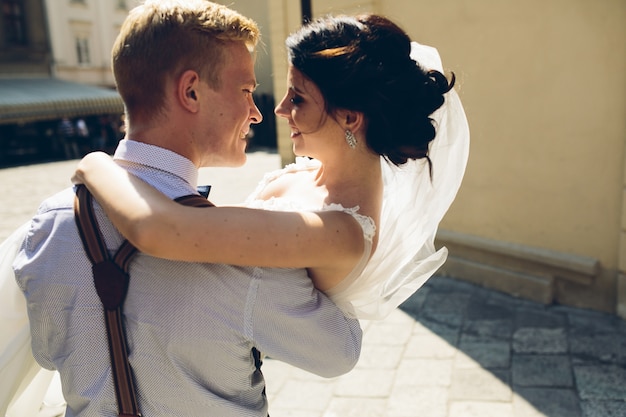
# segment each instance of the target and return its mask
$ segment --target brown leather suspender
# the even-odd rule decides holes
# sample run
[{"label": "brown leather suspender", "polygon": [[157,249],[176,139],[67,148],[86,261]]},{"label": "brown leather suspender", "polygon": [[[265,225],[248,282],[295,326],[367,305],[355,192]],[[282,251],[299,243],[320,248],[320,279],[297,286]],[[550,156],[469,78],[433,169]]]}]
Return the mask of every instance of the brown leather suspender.
[{"label": "brown leather suspender", "polygon": [[[137,417],[141,416],[138,405],[131,367],[128,358],[128,349],[124,331],[123,316],[123,305],[129,283],[128,269],[131,261],[137,250],[130,242],[124,241],[114,256],[110,257],[100,231],[93,208],[92,196],[84,185],[77,186],[74,206],[76,223],[86,252],[92,264],[95,287],[103,305],[109,345],[109,349],[119,412],[119,417]],[[214,205],[199,195],[188,195],[175,200],[184,205],[200,207],[209,207]]]}]

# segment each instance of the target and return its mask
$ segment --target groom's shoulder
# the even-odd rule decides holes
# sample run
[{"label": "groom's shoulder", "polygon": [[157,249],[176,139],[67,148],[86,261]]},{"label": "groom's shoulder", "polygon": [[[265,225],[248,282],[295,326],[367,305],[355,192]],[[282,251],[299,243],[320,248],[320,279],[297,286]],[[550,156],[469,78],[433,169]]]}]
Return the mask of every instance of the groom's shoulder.
[{"label": "groom's shoulder", "polygon": [[73,209],[75,193],[75,187],[70,187],[58,192],[47,198],[41,202],[37,211],[37,214],[40,214],[52,211],[59,210]]}]

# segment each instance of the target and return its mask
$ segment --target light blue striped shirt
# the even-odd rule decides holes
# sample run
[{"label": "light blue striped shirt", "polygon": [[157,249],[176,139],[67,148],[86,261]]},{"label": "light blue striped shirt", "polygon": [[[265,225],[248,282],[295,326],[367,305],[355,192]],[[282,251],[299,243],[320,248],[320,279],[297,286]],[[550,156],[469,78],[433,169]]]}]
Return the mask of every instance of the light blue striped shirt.
[{"label": "light blue striped shirt", "polygon": [[[141,411],[145,417],[160,416],[267,416],[264,376],[256,369],[251,351],[253,347],[271,357],[326,377],[336,376],[351,370],[359,357],[362,333],[357,321],[346,318],[328,298],[314,289],[304,270],[245,268],[214,264],[199,264],[167,261],[139,254],[130,267],[131,281],[124,309],[131,364],[135,376]],[[117,412],[101,304],[92,283],[91,266],[83,250],[74,221],[72,188],[48,199],[41,205],[14,265],[18,282],[27,298],[34,356],[44,368],[59,370],[67,404],[67,416],[116,416]],[[197,170],[188,159],[161,148],[126,140],[120,143],[115,158],[119,164],[173,198],[196,192]],[[97,205],[96,213],[108,246],[113,252],[123,240]]]}]

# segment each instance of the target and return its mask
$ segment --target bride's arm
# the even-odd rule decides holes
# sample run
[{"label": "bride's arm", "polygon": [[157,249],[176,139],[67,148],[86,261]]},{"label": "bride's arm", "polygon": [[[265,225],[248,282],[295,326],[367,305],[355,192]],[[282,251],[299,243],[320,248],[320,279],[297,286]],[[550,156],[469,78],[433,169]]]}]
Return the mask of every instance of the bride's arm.
[{"label": "bride's arm", "polygon": [[235,207],[191,208],[174,202],[158,191],[120,167],[105,153],[91,153],[80,162],[73,179],[74,183],[84,183],[101,205],[113,223],[130,242],[143,252],[153,256],[175,260],[199,262],[222,263],[244,266],[312,268],[333,268],[353,264],[363,253],[363,235],[360,226],[350,215],[338,211],[316,212],[281,212]]}]

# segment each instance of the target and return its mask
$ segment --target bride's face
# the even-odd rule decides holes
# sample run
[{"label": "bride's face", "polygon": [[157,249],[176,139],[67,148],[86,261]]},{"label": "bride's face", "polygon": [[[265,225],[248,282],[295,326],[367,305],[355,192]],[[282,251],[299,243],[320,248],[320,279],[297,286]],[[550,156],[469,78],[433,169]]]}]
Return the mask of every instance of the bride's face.
[{"label": "bride's face", "polygon": [[343,131],[337,122],[326,112],[324,99],[318,87],[298,70],[290,65],[288,73],[288,86],[286,94],[276,108],[275,113],[279,116],[286,118],[290,127],[294,153],[298,156],[307,156],[320,159],[324,152],[341,142]]}]

